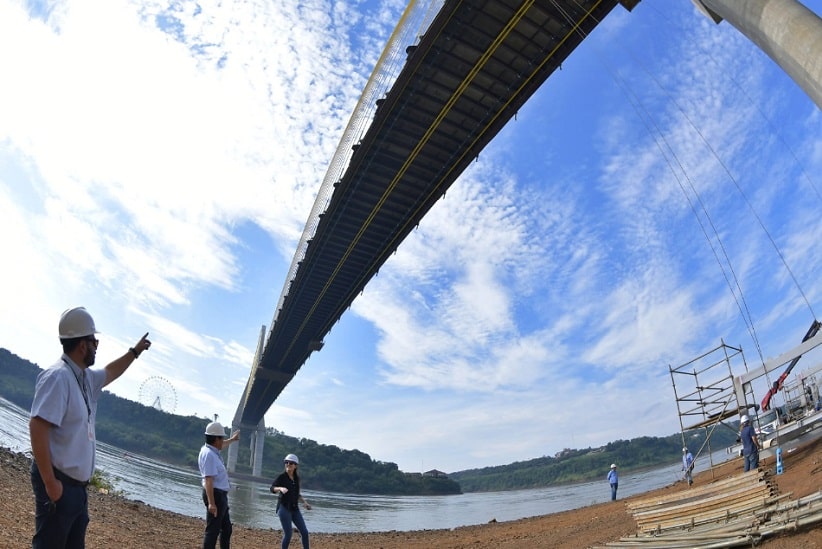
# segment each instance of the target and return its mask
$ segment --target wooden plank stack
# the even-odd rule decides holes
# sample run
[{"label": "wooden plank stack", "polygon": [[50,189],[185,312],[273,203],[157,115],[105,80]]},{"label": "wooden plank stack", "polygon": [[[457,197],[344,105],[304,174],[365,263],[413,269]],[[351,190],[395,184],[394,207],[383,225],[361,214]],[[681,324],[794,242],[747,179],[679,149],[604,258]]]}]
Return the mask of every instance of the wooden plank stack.
[{"label": "wooden plank stack", "polygon": [[656,548],[749,547],[766,537],[793,529],[822,524],[822,491],[796,501],[790,500],[790,494],[780,495],[776,483],[767,471],[758,469],[705,485],[692,487],[676,493],[630,501],[626,505],[637,524],[638,534],[609,544],[605,547],[652,547]]},{"label": "wooden plank stack", "polygon": [[639,531],[643,533],[659,532],[679,528],[689,528],[718,521],[728,521],[741,515],[750,515],[753,511],[761,508],[773,498],[778,496],[778,488],[771,480],[771,475],[766,471],[759,469],[747,473],[739,474],[717,482],[696,487],[661,498],[648,498],[628,503],[628,508],[636,520]]}]

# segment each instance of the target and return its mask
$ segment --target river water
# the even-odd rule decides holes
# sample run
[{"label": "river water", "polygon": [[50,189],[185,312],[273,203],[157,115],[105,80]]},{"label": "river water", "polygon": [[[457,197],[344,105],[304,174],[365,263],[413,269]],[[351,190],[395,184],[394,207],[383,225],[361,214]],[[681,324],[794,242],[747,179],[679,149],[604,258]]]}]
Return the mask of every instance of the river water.
[{"label": "river water", "polygon": [[[349,532],[405,531],[427,529],[444,529],[487,523],[492,519],[508,521],[578,508],[607,501],[610,497],[610,489],[605,479],[606,469],[601,481],[538,489],[443,496],[384,496],[344,494],[304,490],[304,496],[312,503],[312,510],[303,512],[310,531],[326,533]],[[184,469],[130,453],[98,441],[97,466],[127,498],[140,501],[155,507],[195,517],[204,517],[199,474],[194,470]],[[274,512],[275,497],[267,491],[270,485],[232,478],[232,491],[229,498],[233,523],[258,528],[280,528]],[[28,413],[0,397],[0,434],[4,446],[14,451],[30,454],[28,431]],[[636,474],[620,475],[619,498],[626,497],[671,484],[681,477],[681,466],[676,455],[672,465]],[[706,457],[697,460],[696,471],[706,469],[711,465]],[[714,464],[727,458],[724,452],[714,453]],[[302,472],[305,477],[310,476],[310,469]]]}]

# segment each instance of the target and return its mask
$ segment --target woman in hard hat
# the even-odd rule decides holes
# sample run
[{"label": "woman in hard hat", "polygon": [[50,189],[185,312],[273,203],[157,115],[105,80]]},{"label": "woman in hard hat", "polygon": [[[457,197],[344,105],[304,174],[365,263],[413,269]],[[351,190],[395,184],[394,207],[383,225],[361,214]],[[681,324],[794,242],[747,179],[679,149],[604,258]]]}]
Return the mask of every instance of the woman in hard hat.
[{"label": "woman in hard hat", "polygon": [[284,471],[275,479],[270,488],[271,492],[279,495],[276,510],[283,529],[282,549],[288,549],[293,531],[292,524],[297,527],[300,534],[303,549],[309,549],[309,533],[297,503],[302,502],[306,509],[310,510],[311,506],[302,496],[300,492],[300,478],[298,473],[299,459],[295,454],[288,454],[284,459]]}]

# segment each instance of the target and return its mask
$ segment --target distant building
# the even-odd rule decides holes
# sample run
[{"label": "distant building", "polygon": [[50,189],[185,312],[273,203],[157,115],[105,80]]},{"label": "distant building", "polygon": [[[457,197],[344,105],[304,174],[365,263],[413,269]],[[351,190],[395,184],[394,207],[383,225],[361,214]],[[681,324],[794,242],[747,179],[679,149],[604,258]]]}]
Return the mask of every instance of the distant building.
[{"label": "distant building", "polygon": [[423,473],[423,476],[427,477],[442,478],[447,478],[447,474],[441,471],[434,469]]}]

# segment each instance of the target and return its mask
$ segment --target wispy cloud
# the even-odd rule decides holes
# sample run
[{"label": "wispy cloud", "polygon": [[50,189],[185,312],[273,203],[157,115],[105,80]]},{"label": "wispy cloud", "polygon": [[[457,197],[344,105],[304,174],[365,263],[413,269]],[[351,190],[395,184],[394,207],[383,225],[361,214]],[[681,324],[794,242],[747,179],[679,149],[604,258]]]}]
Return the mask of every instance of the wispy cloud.
[{"label": "wispy cloud", "polygon": [[[363,451],[408,470],[436,467],[448,471],[549,455],[566,447],[596,446],[614,439],[674,432],[679,427],[667,369],[720,342],[743,343],[752,361],[759,355],[739,310],[752,318],[764,355],[776,355],[801,337],[819,300],[821,183],[813,177],[822,169],[822,118],[817,107],[760,52],[728,24],[715,25],[680,1],[615,10],[466,171],[380,271],[275,403],[266,422],[290,434]],[[299,236],[344,128],[405,2],[348,3],[275,1],[185,3],[72,1],[29,6],[10,0],[0,0],[0,225],[5,271],[0,345],[45,366],[57,358],[56,323],[62,309],[86,304],[103,332],[100,361],[116,357],[148,330],[156,344],[111,390],[137,400],[141,382],[153,375],[166,377],[178,391],[178,412],[231,418],[244,386],[262,324],[270,320]]]}]

